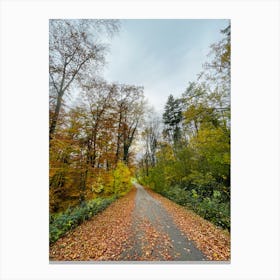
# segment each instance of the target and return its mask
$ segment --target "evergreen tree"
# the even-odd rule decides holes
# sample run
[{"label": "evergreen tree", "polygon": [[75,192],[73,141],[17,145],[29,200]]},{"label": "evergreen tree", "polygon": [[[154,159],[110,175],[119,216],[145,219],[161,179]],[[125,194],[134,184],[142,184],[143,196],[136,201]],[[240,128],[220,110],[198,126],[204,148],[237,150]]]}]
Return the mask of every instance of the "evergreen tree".
[{"label": "evergreen tree", "polygon": [[178,142],[181,136],[181,131],[180,124],[182,120],[182,104],[181,99],[176,99],[171,95],[170,95],[165,106],[165,110],[163,114],[163,121],[165,126],[164,133],[165,136],[169,141],[174,143],[174,144]]}]

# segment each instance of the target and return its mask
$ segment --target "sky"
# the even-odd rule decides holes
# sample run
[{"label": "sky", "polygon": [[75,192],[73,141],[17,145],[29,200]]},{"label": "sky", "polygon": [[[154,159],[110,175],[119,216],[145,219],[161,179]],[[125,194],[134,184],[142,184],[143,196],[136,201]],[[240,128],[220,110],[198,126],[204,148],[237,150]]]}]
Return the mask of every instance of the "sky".
[{"label": "sky", "polygon": [[110,52],[107,57],[108,62],[104,71],[104,78],[110,82],[116,82],[144,86],[144,92],[146,97],[155,110],[162,114],[168,95],[173,94],[173,96],[178,97],[184,92],[188,85],[188,83],[197,79],[197,76],[203,69],[201,65],[207,61],[207,55],[210,50],[210,45],[220,40],[222,37],[220,30],[225,28],[228,24],[228,20],[219,19],[201,20],[193,20],[179,19],[163,20],[165,19],[155,20],[138,19],[136,20],[121,20],[121,28],[119,34],[114,37],[111,42]]}]

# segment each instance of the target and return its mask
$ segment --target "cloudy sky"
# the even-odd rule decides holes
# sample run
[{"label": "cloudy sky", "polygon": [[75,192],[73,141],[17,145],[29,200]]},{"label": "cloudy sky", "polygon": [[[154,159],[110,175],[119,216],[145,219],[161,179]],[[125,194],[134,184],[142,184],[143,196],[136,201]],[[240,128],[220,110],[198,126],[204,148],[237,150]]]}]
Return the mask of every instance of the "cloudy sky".
[{"label": "cloudy sky", "polygon": [[145,95],[151,105],[155,107],[156,111],[162,112],[167,99],[168,95],[172,94],[177,97],[185,90],[189,82],[195,80],[198,74],[202,69],[202,65],[207,59],[207,55],[209,52],[209,46],[213,43],[219,41],[222,37],[219,31],[227,26],[228,20],[211,20],[122,20],[120,33],[112,40],[111,47],[111,51],[107,58],[108,62],[104,72],[105,79],[111,82],[117,82],[144,86]]}]

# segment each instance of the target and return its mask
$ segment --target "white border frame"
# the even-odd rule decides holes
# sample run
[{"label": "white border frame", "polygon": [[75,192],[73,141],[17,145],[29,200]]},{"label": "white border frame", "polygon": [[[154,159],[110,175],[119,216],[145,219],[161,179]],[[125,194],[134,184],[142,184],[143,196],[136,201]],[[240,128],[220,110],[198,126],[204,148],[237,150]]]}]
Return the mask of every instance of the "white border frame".
[{"label": "white border frame", "polygon": [[[257,1],[106,1],[8,1],[1,1],[1,170],[1,247],[0,279],[7,279],[133,279],[279,279],[279,220],[279,70],[279,2],[269,0]],[[50,265],[48,259],[48,101],[48,18],[79,18],[230,18],[232,23],[232,205],[232,250],[231,265],[215,265],[157,265],[153,264],[135,265]]]}]

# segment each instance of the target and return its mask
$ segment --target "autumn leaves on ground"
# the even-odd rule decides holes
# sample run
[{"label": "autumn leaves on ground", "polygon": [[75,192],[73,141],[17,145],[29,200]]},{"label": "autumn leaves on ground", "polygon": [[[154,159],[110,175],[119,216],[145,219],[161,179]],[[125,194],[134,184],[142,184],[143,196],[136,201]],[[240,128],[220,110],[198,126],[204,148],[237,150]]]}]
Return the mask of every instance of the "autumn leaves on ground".
[{"label": "autumn leaves on ground", "polygon": [[[185,90],[176,91],[176,87],[167,89],[163,80],[157,80],[156,104],[148,104],[148,94],[147,72],[137,73],[135,64],[130,65],[130,79],[124,78],[128,83],[107,81],[102,75],[112,37],[122,32],[122,24],[126,24],[126,30],[133,38],[143,24],[152,28],[161,26],[166,33],[172,30],[170,20],[131,20],[51,19],[49,26],[49,237],[50,261],[178,261],[230,261],[230,202],[231,196],[230,173],[230,136],[231,132],[230,95],[231,28],[229,22],[223,21],[224,29],[213,32],[221,38],[210,46],[208,58],[197,80],[179,82],[185,85]],[[188,54],[188,49],[169,40],[174,49],[174,60],[179,61]],[[195,21],[181,20],[175,22],[184,30],[190,30]],[[127,44],[132,61],[141,48],[133,49],[137,44]],[[158,57],[162,64],[173,66],[168,55]],[[138,60],[155,75],[154,65]],[[162,54],[150,45],[151,57]],[[161,103],[163,96],[162,90],[169,95],[163,108]],[[194,70],[186,64],[186,74]],[[144,50],[150,41],[137,40],[138,43],[145,42]],[[133,76],[137,76],[139,84],[135,85]],[[110,63],[117,63],[121,58],[114,60],[114,55]],[[170,74],[177,77],[176,67]],[[121,72],[121,67],[115,66]]]},{"label": "autumn leaves on ground", "polygon": [[[155,193],[150,190],[144,190],[140,185],[136,184],[137,190],[135,187],[125,196],[115,202],[102,212],[66,234],[50,247],[50,260],[55,261],[63,260],[66,261],[119,261],[193,261],[216,260],[225,261],[230,260],[230,237],[228,233],[220,229],[188,210]],[[151,207],[158,207],[160,212],[156,213]]]}]

